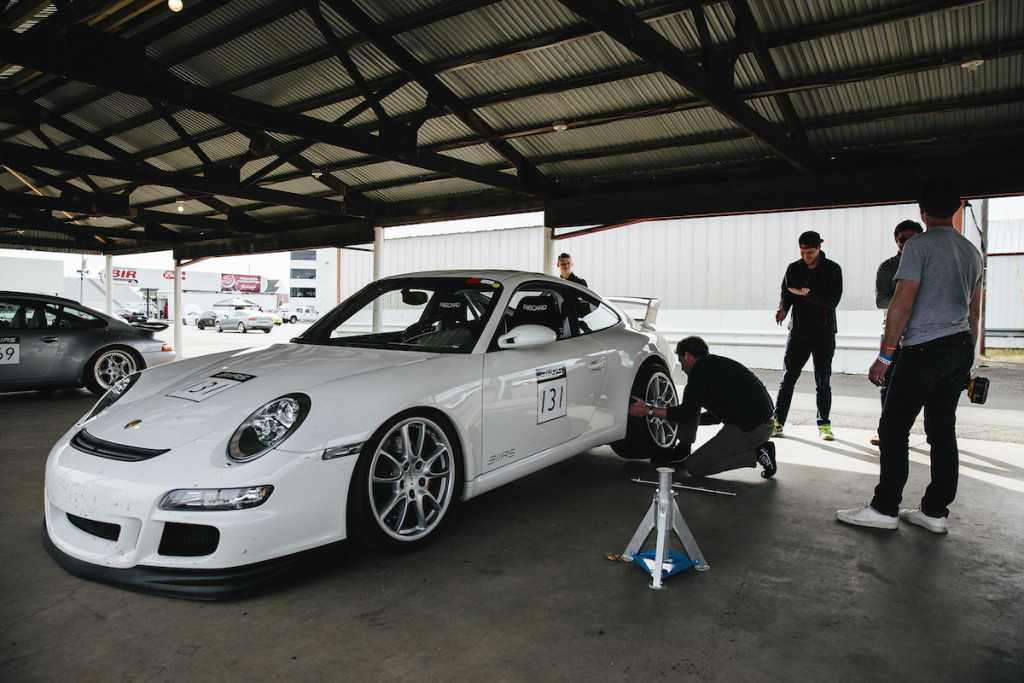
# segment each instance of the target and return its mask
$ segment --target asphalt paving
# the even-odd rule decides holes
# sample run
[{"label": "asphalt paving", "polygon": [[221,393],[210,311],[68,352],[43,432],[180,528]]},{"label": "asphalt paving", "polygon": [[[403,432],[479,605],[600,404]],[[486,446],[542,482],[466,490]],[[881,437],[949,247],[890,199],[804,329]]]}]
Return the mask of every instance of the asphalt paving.
[{"label": "asphalt paving", "polygon": [[[41,543],[43,467],[50,445],[95,402],[86,390],[0,394],[0,544],[4,569],[0,575],[0,681],[219,681],[258,678],[319,681],[436,679],[450,681],[633,681],[701,679],[707,681],[1019,681],[1024,679],[1024,537],[1024,451],[1020,365],[989,363],[992,390],[986,406],[960,405],[961,483],[946,537],[904,524],[896,532],[851,528],[834,521],[835,508],[855,507],[869,498],[877,476],[877,450],[868,443],[877,414],[877,394],[863,376],[835,376],[835,442],[824,443],[815,436],[811,377],[801,378],[785,438],[777,440],[780,473],[768,481],[751,468],[683,482],[736,495],[681,490],[674,499],[710,569],[687,569],[664,579],[663,590],[651,590],[651,578],[634,562],[617,561],[653,502],[654,488],[631,481],[656,477],[647,463],[621,460],[606,447],[596,448],[458,506],[450,524],[431,546],[403,557],[371,554],[342,544],[301,575],[265,594],[208,604],[136,593],[70,576],[52,561]],[[915,503],[928,479],[927,443],[915,434],[905,504]],[[757,371],[773,394],[779,374]],[[262,344],[280,332],[255,337]],[[701,427],[702,440],[715,432]]]}]

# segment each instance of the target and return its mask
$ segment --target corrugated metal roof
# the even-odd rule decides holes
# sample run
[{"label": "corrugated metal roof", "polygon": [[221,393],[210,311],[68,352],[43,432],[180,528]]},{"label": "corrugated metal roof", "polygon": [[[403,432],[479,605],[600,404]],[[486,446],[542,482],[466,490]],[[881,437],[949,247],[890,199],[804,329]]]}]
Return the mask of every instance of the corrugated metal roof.
[{"label": "corrugated metal roof", "polygon": [[[800,204],[891,202],[911,197],[911,181],[949,158],[960,160],[969,193],[1024,191],[1018,160],[1024,144],[1024,1],[907,3],[897,0],[746,0],[754,23],[745,26],[729,2],[522,0],[353,0],[349,3],[294,3],[278,0],[196,3],[177,16],[146,0],[102,0],[76,7],[81,16],[60,10],[23,34],[0,28],[0,59],[19,68],[0,77],[0,162],[17,167],[50,192],[46,206],[118,208],[96,190],[125,195],[186,248],[229,227],[212,207],[232,206],[264,226],[237,236],[249,250],[262,233],[288,232],[293,217],[314,225],[347,207],[357,207],[346,220],[382,225],[522,210],[546,210],[553,225],[591,224],[670,215],[795,208]],[[55,210],[41,213],[22,182],[0,173],[7,205],[0,204],[0,220],[18,228],[0,234],[0,244],[15,232],[46,242]],[[89,15],[116,10],[137,16],[114,30]],[[315,170],[345,184],[345,202],[310,176]],[[188,224],[174,224],[173,197],[189,197]],[[146,69],[117,68],[137,47],[146,50]],[[325,41],[314,13],[320,13],[337,40]],[[131,215],[107,216],[120,226],[134,225]],[[126,233],[118,249],[129,249],[138,236]],[[203,168],[204,155],[223,168]]]}]

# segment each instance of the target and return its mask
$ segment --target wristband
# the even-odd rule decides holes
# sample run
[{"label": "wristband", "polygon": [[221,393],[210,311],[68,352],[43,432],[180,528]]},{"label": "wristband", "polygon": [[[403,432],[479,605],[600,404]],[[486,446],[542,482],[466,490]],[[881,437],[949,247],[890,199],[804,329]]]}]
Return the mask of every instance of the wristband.
[{"label": "wristband", "polygon": [[879,353],[877,360],[881,361],[885,365],[891,365],[892,361],[892,357]]},{"label": "wristband", "polygon": [[887,346],[885,345],[881,345],[881,349],[892,351],[896,351],[896,347]]}]

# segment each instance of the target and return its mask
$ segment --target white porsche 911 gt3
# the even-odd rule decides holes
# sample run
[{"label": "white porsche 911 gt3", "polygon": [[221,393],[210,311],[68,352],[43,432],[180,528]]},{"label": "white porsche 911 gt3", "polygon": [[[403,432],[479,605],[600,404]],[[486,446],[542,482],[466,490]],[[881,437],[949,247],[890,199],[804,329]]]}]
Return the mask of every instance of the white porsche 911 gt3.
[{"label": "white porsche 911 gt3", "polygon": [[676,425],[654,419],[628,419],[626,412],[631,392],[663,407],[678,402],[670,371],[675,357],[653,326],[639,323],[590,290],[547,275],[507,271],[453,271],[400,275],[371,283],[288,343],[214,354],[150,369],[120,380],[52,449],[46,465],[45,499],[46,545],[59,564],[77,575],[157,593],[203,598],[231,597],[260,587],[316,550],[347,538],[376,551],[410,551],[431,540],[458,503],[596,446],[609,444],[623,457],[648,458],[674,446]]}]

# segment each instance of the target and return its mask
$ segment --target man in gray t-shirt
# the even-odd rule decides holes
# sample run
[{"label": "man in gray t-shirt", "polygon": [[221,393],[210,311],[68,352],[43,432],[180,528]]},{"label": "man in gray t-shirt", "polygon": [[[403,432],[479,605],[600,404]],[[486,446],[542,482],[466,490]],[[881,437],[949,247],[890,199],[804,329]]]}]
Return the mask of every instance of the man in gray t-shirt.
[{"label": "man in gray t-shirt", "polygon": [[903,339],[903,347],[912,346],[960,332],[970,332],[969,307],[975,289],[981,285],[982,259],[979,250],[952,226],[936,225],[906,244],[895,279],[920,283]]},{"label": "man in gray t-shirt", "polygon": [[[961,207],[961,198],[949,181],[929,180],[918,201],[926,231],[907,242],[896,275],[897,287],[887,313],[880,354],[869,370],[869,379],[878,386],[892,364],[888,390],[878,428],[880,443],[880,476],[871,501],[860,508],[836,511],[836,519],[848,524],[895,530],[900,519],[936,533],[947,533],[948,505],[955,499],[958,474],[958,450],[955,430],[956,408],[963,385],[972,366],[979,325],[983,262],[979,251],[952,226],[952,218]],[[932,478],[919,505],[912,509],[899,509],[909,472],[908,447],[910,429],[923,407],[925,414],[925,429],[930,449]],[[902,349],[894,363],[892,353],[898,343]]]}]

